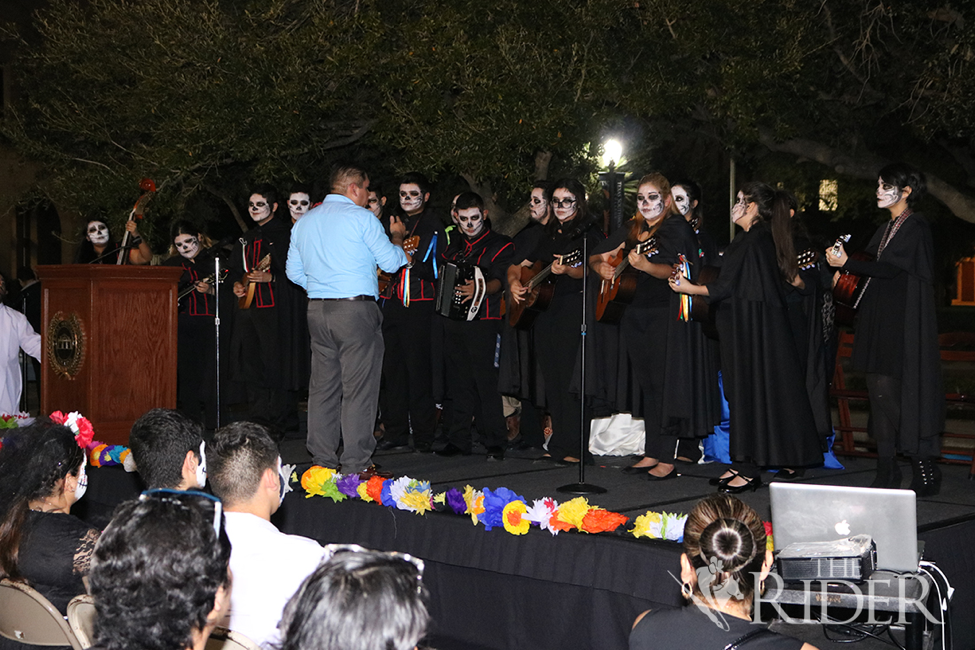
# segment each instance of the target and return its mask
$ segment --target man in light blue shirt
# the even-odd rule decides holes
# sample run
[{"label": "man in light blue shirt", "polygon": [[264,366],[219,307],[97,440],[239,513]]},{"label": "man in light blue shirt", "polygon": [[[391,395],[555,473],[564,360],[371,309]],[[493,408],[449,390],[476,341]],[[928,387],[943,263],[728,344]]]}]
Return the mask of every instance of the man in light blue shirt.
[{"label": "man in light blue shirt", "polygon": [[[411,261],[402,247],[406,227],[396,218],[390,222],[391,242],[380,221],[367,209],[369,180],[365,171],[356,165],[344,164],[334,168],[330,178],[331,192],[319,206],[310,211],[296,223],[293,230],[286,268],[288,279],[306,289],[309,298],[308,322],[311,339],[312,365],[308,404],[308,432],[307,447],[316,465],[371,477],[376,471],[370,460],[376,444],[373,434],[378,401],[384,346],[381,328],[382,314],[376,302],[378,295],[377,266],[385,272],[394,272]],[[340,439],[344,444],[342,459],[337,458],[337,450]]]}]

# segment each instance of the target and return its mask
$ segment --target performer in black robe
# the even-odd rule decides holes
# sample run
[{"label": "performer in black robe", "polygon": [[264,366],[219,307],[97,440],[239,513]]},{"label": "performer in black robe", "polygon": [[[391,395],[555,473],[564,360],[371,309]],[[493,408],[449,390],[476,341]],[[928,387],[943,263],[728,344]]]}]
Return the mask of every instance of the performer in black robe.
[{"label": "performer in black robe", "polygon": [[[499,373],[499,390],[502,394],[517,397],[521,403],[520,426],[520,440],[511,441],[519,450],[542,450],[545,442],[542,418],[545,410],[543,377],[533,347],[531,330],[511,327],[506,318],[505,326],[501,328],[501,349]],[[541,240],[545,237],[545,226],[554,218],[551,203],[552,182],[547,181],[536,181],[530,196],[530,221],[513,239],[515,252],[508,270],[508,285],[512,281],[520,282],[522,262],[534,253]]]},{"label": "performer in black robe", "polygon": [[923,172],[905,163],[895,163],[880,170],[877,193],[878,206],[890,212],[891,219],[877,230],[865,252],[875,256],[874,262],[850,259],[840,244],[838,256],[827,250],[829,265],[864,276],[860,281],[864,285],[858,307],[852,367],[866,373],[871,412],[869,429],[878,446],[878,472],[874,487],[899,487],[900,478],[894,455],[898,450],[911,457],[914,472],[911,488],[920,496],[935,496],[940,488],[940,472],[934,462],[940,455],[940,435],[944,427],[945,404],[940,361],[933,281],[934,268],[932,236],[928,222],[921,214],[911,212],[927,191]]},{"label": "performer in black robe", "polygon": [[[717,365],[699,324],[691,321],[689,312],[681,315],[682,298],[670,290],[667,281],[676,265],[685,263],[691,277],[696,279],[700,267],[699,246],[693,229],[674,208],[669,181],[659,173],[652,173],[640,180],[637,195],[639,214],[595,248],[589,262],[606,283],[612,280],[617,268],[609,263],[610,258],[625,247],[630,250],[627,260],[636,283],[632,301],[623,312],[620,326],[623,348],[636,375],[636,380],[643,394],[642,409],[632,414],[644,419],[646,435],[644,458],[624,471],[647,476],[652,481],[676,478],[675,460],[678,454],[678,439],[699,439],[711,434],[720,417],[720,398],[717,391]],[[638,242],[648,249],[639,252],[634,248]]]},{"label": "performer in black robe", "polygon": [[[275,426],[281,431],[294,430],[297,426],[297,391],[305,385],[301,372],[308,362],[296,358],[292,346],[295,338],[301,330],[295,322],[296,314],[294,306],[301,290],[287,279],[285,268],[290,242],[290,222],[276,218],[278,204],[275,189],[263,185],[249,196],[249,213],[257,225],[241,237],[231,253],[228,281],[233,283],[234,295],[244,299],[251,285],[255,289],[251,306],[246,309],[238,307],[235,313],[231,340],[230,363],[232,377],[245,385],[250,417]],[[270,267],[262,271],[257,267],[270,254]]]},{"label": "performer in black robe", "polygon": [[[537,316],[533,329],[534,348],[545,379],[545,400],[551,415],[553,434],[549,441],[549,455],[556,460],[567,463],[580,463],[580,439],[584,448],[583,455],[589,459],[588,442],[592,416],[587,404],[583,413],[584,400],[578,385],[583,279],[585,270],[581,258],[577,265],[560,264],[555,257],[583,249],[583,239],[588,240],[590,248],[604,238],[595,221],[587,214],[585,188],[575,179],[563,179],[553,186],[553,205],[556,218],[546,226],[546,235],[529,258],[521,263],[528,267],[538,260],[547,265],[552,261],[552,273],[557,276],[553,298],[547,310]],[[528,291],[520,282],[509,283],[512,299],[517,301]]]},{"label": "performer in black robe", "polygon": [[[442,269],[446,263],[452,263],[460,269],[475,267],[483,273],[484,293],[477,304],[473,303],[476,282],[472,279],[453,287],[453,291],[467,309],[461,314],[444,320],[446,368],[446,391],[451,411],[449,415],[448,445],[436,454],[443,456],[470,455],[472,445],[472,420],[483,440],[489,460],[503,460],[507,433],[501,399],[498,390],[498,370],[495,361],[501,324],[501,300],[505,277],[514,248],[509,237],[491,231],[481,197],[474,192],[465,192],[458,197],[456,204],[460,234],[442,254]],[[472,320],[467,320],[467,312],[474,307],[478,310]],[[454,300],[454,296],[444,295],[441,299],[447,301]]]},{"label": "performer in black robe", "polygon": [[[99,219],[89,221],[86,227],[85,237],[75,256],[74,264],[94,264],[113,265],[117,264],[122,251],[119,244],[111,239],[110,231],[106,223]],[[129,220],[124,227],[130,236],[130,240],[139,242],[128,251],[128,263],[135,265],[146,265],[152,260],[152,253],[146,241],[140,238],[135,220]]]},{"label": "performer in black robe", "polygon": [[782,276],[776,262],[775,242],[765,222],[771,217],[773,190],[763,183],[747,183],[740,192],[732,216],[743,229],[726,249],[719,279],[701,286],[676,275],[670,279],[671,288],[681,293],[707,297],[709,305],[721,304],[716,316],[720,340],[724,389],[730,410],[730,453],[734,463],[719,483],[719,490],[735,493],[759,487],[761,483],[760,467],[799,467],[817,465],[823,462],[822,449],[790,327]]}]

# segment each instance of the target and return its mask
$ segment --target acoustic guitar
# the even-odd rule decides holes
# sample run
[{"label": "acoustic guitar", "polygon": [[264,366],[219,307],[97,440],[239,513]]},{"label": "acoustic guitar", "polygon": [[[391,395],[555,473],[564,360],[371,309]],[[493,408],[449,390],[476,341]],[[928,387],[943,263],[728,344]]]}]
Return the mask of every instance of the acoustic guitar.
[{"label": "acoustic guitar", "polygon": [[[638,275],[636,271],[630,267],[628,256],[630,251],[625,248],[619,251],[607,262],[615,267],[612,280],[603,280],[597,300],[595,313],[597,321],[604,323],[618,323],[621,319],[626,307],[632,302],[637,286]],[[652,255],[657,251],[656,238],[652,236],[645,241],[640,243],[632,249],[639,255]]]},{"label": "acoustic guitar", "polygon": [[555,261],[562,265],[574,265],[582,260],[582,250],[579,249],[566,254],[556,256],[556,260],[544,266],[541,261],[537,261],[531,266],[521,268],[521,284],[529,289],[522,302],[516,302],[512,299],[507,308],[509,325],[518,329],[527,330],[531,328],[538,316],[548,308],[554,295],[555,284],[551,269]]},{"label": "acoustic guitar", "polygon": [[[253,301],[256,292],[256,288],[258,283],[250,282],[247,287],[247,294],[243,297],[239,298],[238,305],[240,309],[249,309]],[[266,271],[270,268],[271,260],[271,256],[269,252],[265,257],[261,259],[257,266],[251,271]]]},{"label": "acoustic guitar", "polygon": [[[403,244],[403,248],[407,255],[412,256],[418,249],[420,239],[420,235],[414,235],[404,240]],[[385,272],[380,269],[377,269],[379,288],[380,295],[385,291],[392,279],[394,274]]]},{"label": "acoustic guitar", "polygon": [[[833,298],[839,305],[853,310],[855,305],[858,301],[863,289],[862,276],[847,270],[841,270],[838,278],[833,287]],[[845,235],[838,238],[831,251],[835,255],[839,254],[841,245],[849,241],[851,235]],[[874,257],[862,251],[848,255],[850,259],[862,261],[871,261]]]}]

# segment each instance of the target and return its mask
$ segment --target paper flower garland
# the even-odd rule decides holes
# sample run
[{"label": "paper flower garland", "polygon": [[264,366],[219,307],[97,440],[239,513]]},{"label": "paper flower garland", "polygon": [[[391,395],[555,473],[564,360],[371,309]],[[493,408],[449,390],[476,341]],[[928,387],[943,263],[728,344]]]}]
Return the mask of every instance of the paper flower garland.
[{"label": "paper flower garland", "polygon": [[[94,440],[94,431],[91,422],[78,412],[71,412],[66,415],[60,411],[55,411],[50,414],[51,421],[69,428],[75,435],[75,439],[80,447],[87,451],[90,463],[94,467],[104,467],[122,465],[127,472],[133,472],[136,468],[129,449],[121,445],[110,445]],[[27,426],[24,422],[20,426]]]}]

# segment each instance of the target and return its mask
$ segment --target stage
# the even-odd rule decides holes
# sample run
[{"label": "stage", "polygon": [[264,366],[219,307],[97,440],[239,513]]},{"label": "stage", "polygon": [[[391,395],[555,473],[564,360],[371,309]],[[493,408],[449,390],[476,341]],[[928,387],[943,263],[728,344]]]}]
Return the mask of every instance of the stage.
[{"label": "stage", "polygon": [[[714,491],[707,481],[723,472],[721,464],[680,467],[681,478],[653,484],[618,471],[633,459],[629,457],[597,457],[597,467],[586,467],[586,481],[606,488],[608,493],[588,497],[591,503],[625,515],[632,520],[613,533],[591,535],[575,532],[550,533],[533,527],[527,535],[513,536],[500,527],[487,531],[468,517],[440,511],[419,515],[357,500],[335,503],[323,497],[307,497],[297,484],[273,520],[282,530],[328,542],[353,542],[379,549],[404,551],[425,559],[433,627],[429,645],[439,649],[582,649],[625,648],[633,618],[647,608],[678,606],[681,600],[678,581],[680,546],[673,542],[637,539],[628,533],[634,518],[651,510],[686,514],[698,500]],[[967,481],[968,467],[943,465],[944,483],[940,496],[918,501],[918,534],[926,544],[925,558],[937,562],[956,589],[952,605],[955,649],[975,647],[975,553],[975,482]],[[578,482],[578,469],[509,456],[502,462],[487,462],[482,455],[449,458],[404,452],[377,454],[376,461],[396,475],[431,481],[434,493],[471,484],[476,489],[506,487],[529,500],[550,496],[563,503],[573,496],[557,493],[558,486]],[[139,491],[138,479],[117,468],[91,469],[88,495],[75,507],[79,515],[103,526],[115,504]],[[873,478],[870,459],[840,458],[846,470],[809,470],[801,482],[867,486]],[[281,448],[285,463],[298,464],[298,476],[310,465],[301,440],[285,440]],[[768,489],[740,495],[766,519],[770,518]],[[819,626],[790,626],[790,632],[822,647],[828,647]],[[878,642],[866,641],[859,648],[880,647]],[[910,468],[904,463],[905,488],[910,478]]]}]

